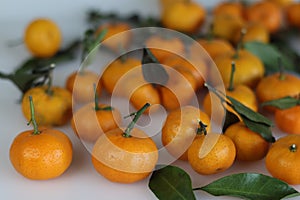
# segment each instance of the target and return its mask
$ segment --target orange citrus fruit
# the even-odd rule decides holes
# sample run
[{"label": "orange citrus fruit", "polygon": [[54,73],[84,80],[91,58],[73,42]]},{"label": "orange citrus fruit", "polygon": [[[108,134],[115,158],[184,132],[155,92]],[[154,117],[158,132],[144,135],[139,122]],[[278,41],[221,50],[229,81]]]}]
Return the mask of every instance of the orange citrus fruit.
[{"label": "orange citrus fruit", "polygon": [[161,138],[163,144],[171,155],[182,160],[188,160],[187,152],[189,147],[196,136],[197,132],[196,132],[200,119],[204,124],[208,125],[207,129],[210,130],[210,120],[206,113],[195,107],[191,106],[186,106],[170,111],[164,123],[162,130]]},{"label": "orange citrus fruit", "polygon": [[123,135],[125,129],[118,128],[109,131],[104,134],[100,136],[94,145],[92,152],[92,161],[93,165],[97,172],[109,180],[113,182],[126,183],[131,183],[139,181],[144,179],[150,175],[154,168],[158,159],[158,151],[156,145],[152,139],[147,136],[144,132],[139,129],[135,128],[132,129],[130,138]]},{"label": "orange citrus fruit", "polygon": [[50,57],[57,53],[61,45],[62,39],[62,34],[60,29],[56,23],[50,19],[43,18],[39,18],[30,22],[26,28],[24,35],[24,42],[29,51],[35,56],[38,57]]},{"label": "orange citrus fruit", "polygon": [[[202,134],[202,135],[197,136],[193,142],[188,150],[188,161],[191,166],[196,172],[200,174],[207,175],[219,173],[224,171],[231,167],[234,162],[236,155],[236,151],[235,146],[232,140],[228,137],[222,134],[215,133],[211,132],[208,132],[207,135]],[[210,142],[204,144],[205,138],[208,140],[215,141],[214,144],[210,144]],[[208,145],[212,145],[211,149],[207,152]],[[201,153],[205,151],[207,153]]]},{"label": "orange citrus fruit", "polygon": [[297,166],[300,166],[300,157],[299,152],[300,140],[300,135],[288,135],[280,138],[274,143],[272,145],[266,157],[265,163],[267,169],[273,177],[277,178],[286,182],[293,185],[300,184],[300,168]]},{"label": "orange citrus fruit", "polygon": [[72,95],[68,90],[61,87],[56,87],[52,86],[48,92],[48,86],[38,86],[28,90],[24,95],[22,101],[22,110],[24,115],[27,120],[30,120],[30,112],[28,98],[30,96],[32,96],[35,107],[36,120],[38,124],[48,126],[55,126],[64,125],[69,122],[72,116]]},{"label": "orange citrus fruit", "polygon": [[268,151],[269,147],[269,143],[259,134],[252,131],[242,122],[238,122],[229,126],[226,130],[224,134],[229,137],[231,138],[235,145],[236,149],[236,154],[237,160],[244,161],[253,161],[260,160],[265,157]]}]

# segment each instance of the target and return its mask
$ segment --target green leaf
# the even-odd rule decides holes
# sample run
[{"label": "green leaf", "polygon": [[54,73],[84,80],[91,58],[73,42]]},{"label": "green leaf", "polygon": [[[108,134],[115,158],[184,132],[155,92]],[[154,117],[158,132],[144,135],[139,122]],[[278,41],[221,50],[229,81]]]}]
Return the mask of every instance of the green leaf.
[{"label": "green leaf", "polygon": [[252,42],[248,42],[244,43],[244,48],[252,53],[262,60],[264,64],[266,71],[267,75],[269,73],[277,72],[278,70],[278,58],[282,58],[282,63],[287,70],[295,70],[295,68],[294,64],[289,57],[279,51],[276,47],[271,44],[266,44],[261,42],[253,41]]},{"label": "green leaf", "polygon": [[280,109],[287,109],[295,106],[300,104],[300,100],[299,99],[288,96],[286,97],[285,97],[273,100],[267,101],[261,104],[261,106],[272,106],[276,107]]},{"label": "green leaf", "polygon": [[34,57],[30,58],[22,63],[14,72],[9,74],[5,74],[0,72],[0,78],[7,79],[11,81],[23,94],[29,89],[38,85],[42,85],[47,79],[48,74],[51,67],[49,66],[55,62],[56,65],[73,59],[75,58],[75,51],[79,47],[79,42],[77,39],[64,49],[61,50],[56,54],[52,57],[48,58],[38,58]]},{"label": "green leaf", "polygon": [[197,188],[193,190],[202,190],[207,192],[210,194],[217,196],[224,196],[222,195],[238,197],[245,199],[254,200],[278,200],[283,198],[289,195],[297,195],[300,193],[286,183],[282,181],[272,177],[260,174],[254,173],[240,173],[238,174],[233,174],[219,179],[203,187]]},{"label": "green leaf", "polygon": [[266,141],[271,142],[275,142],[275,138],[273,137],[272,132],[270,127],[273,125],[272,121],[259,113],[252,110],[241,103],[235,99],[229,96],[226,96],[229,100],[232,103],[228,105],[233,108],[239,115],[242,119],[245,125],[251,130],[261,135]]},{"label": "green leaf", "polygon": [[226,114],[223,125],[222,131],[225,132],[227,128],[231,125],[240,121],[238,117],[233,113],[229,111],[226,108]]},{"label": "green leaf", "polygon": [[177,167],[173,166],[166,166],[164,167],[159,169],[153,172],[149,182],[149,187],[154,194],[155,194],[158,199],[163,200],[194,200],[195,198],[192,187],[191,182],[191,180],[188,174],[183,170]]},{"label": "green leaf", "polygon": [[273,125],[273,122],[269,119],[259,113],[252,110],[238,101],[232,97],[228,96],[225,97],[230,101],[232,105],[230,106],[239,114],[245,116],[249,119],[255,122],[266,124],[266,125],[271,126]]},{"label": "green leaf", "polygon": [[272,132],[270,128],[271,127],[264,124],[256,122],[254,122],[250,120],[246,117],[242,115],[241,116],[243,121],[246,126],[251,130],[256,133],[260,134],[266,141],[271,143],[275,142],[275,138],[273,137]]},{"label": "green leaf", "polygon": [[142,67],[142,72],[145,80],[150,83],[153,84],[166,85],[169,79],[169,77],[165,69],[158,61],[148,48],[144,48],[143,50]]}]

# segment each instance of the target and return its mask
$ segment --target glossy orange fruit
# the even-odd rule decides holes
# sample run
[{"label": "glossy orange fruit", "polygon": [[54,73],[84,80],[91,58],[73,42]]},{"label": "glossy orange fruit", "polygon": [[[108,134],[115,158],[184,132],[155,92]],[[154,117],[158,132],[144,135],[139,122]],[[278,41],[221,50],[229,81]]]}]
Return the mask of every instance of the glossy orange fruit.
[{"label": "glossy orange fruit", "polygon": [[[233,54],[234,50],[234,49],[231,43],[228,41],[224,39],[219,38],[216,38],[212,39],[198,39],[197,41],[207,52],[213,60],[220,55],[224,54],[225,53],[232,52]],[[191,47],[191,52],[193,52],[193,47]]]},{"label": "glossy orange fruit", "polygon": [[251,4],[246,8],[245,14],[248,21],[253,22],[262,23],[267,29],[270,33],[273,33],[277,31],[281,28],[282,24],[282,15],[280,7],[275,3],[270,1],[258,1]]},{"label": "glossy orange fruit", "polygon": [[287,135],[289,136],[284,136],[278,139],[271,147],[266,157],[265,163],[267,169],[272,176],[293,185],[300,184],[300,170],[298,166],[300,165],[300,157],[299,153],[300,139],[300,135]]},{"label": "glossy orange fruit", "polygon": [[34,109],[33,104],[31,99],[29,103],[30,104],[31,116],[30,122],[33,124],[34,129],[22,132],[15,137],[10,147],[9,156],[11,163],[17,172],[27,178],[35,180],[43,180],[50,179],[58,177],[64,173],[69,167],[72,161],[73,151],[71,142],[67,135],[60,131],[54,129],[40,128],[37,126],[34,114]]},{"label": "glossy orange fruit", "polygon": [[167,66],[169,67],[173,67],[174,69],[178,69],[179,72],[184,71],[189,71],[192,75],[197,83],[196,84],[196,89],[203,87],[204,82],[204,78],[208,76],[208,69],[204,59],[199,58],[197,59],[190,56],[186,56],[187,59],[177,55],[174,55],[170,56],[163,61],[162,64]]},{"label": "glossy orange fruit", "polygon": [[286,12],[286,20],[289,25],[295,27],[300,28],[300,3],[298,2],[294,2],[296,3],[293,3],[288,6],[287,5]]},{"label": "glossy orange fruit", "polygon": [[175,158],[182,160],[188,160],[188,149],[195,137],[196,137],[197,133],[196,131],[199,125],[200,120],[209,127],[206,127],[208,131],[210,128],[210,120],[206,113],[195,107],[191,106],[185,106],[169,112],[163,126],[162,131],[161,137],[162,143],[170,154]]},{"label": "glossy orange fruit", "polygon": [[228,41],[234,41],[234,38],[237,32],[243,27],[245,22],[243,18],[237,17],[230,15],[224,14],[221,14],[214,16],[212,20],[212,32],[214,36],[224,39]]},{"label": "glossy orange fruit", "polygon": [[[278,99],[287,96],[295,96],[299,95],[300,91],[300,79],[297,77],[291,74],[285,73],[283,74],[279,73],[275,73],[267,76],[261,79],[261,80],[258,84],[256,90],[256,94],[259,101],[262,102]],[[270,106],[265,106],[264,108],[269,111],[275,112],[273,111],[277,110],[274,107]]]},{"label": "glossy orange fruit", "polygon": [[[122,22],[108,22],[102,24],[97,28],[96,33],[96,34],[100,34],[103,30],[107,31],[105,35],[104,34],[103,42],[102,44],[114,51],[120,53],[126,49],[129,45],[131,41],[132,35],[130,31],[131,27],[128,23]],[[121,35],[116,35],[119,34]]]},{"label": "glossy orange fruit", "polygon": [[52,86],[48,92],[48,86],[38,86],[28,90],[24,95],[22,101],[22,111],[26,119],[30,120],[31,116],[30,112],[30,108],[28,100],[28,96],[32,96],[35,107],[35,112],[36,120],[39,125],[52,126],[57,126],[64,125],[69,122],[72,116],[72,96],[70,92],[65,88]]},{"label": "glossy orange fruit", "polygon": [[234,17],[238,17],[243,18],[244,11],[244,7],[240,2],[230,1],[223,1],[218,3],[217,4],[213,9],[213,15],[221,15],[225,14],[226,15],[230,15]]},{"label": "glossy orange fruit", "polygon": [[206,15],[206,11],[203,7],[203,6],[196,2],[190,1],[186,1],[182,2],[176,2],[164,9],[161,18],[162,23],[164,27],[175,30],[188,33],[194,33],[198,31],[201,27],[205,19]]},{"label": "glossy orange fruit", "polygon": [[242,29],[244,29],[246,31],[242,39],[242,42],[248,42],[255,41],[265,43],[269,43],[270,39],[270,34],[266,27],[261,24],[262,23],[252,22],[248,22],[250,23],[246,23],[244,27],[239,31],[236,32],[235,41],[236,45],[237,44],[240,42],[242,35]]},{"label": "glossy orange fruit", "polygon": [[[219,173],[224,171],[231,167],[234,162],[236,155],[236,151],[235,146],[232,140],[228,137],[222,134],[214,133],[209,131],[207,135],[202,134],[197,137],[196,138],[191,145],[188,151],[188,161],[191,166],[196,172],[200,174],[207,175]],[[204,143],[205,140],[212,141],[212,143],[210,142]]]},{"label": "glossy orange fruit", "polygon": [[115,91],[114,90],[118,81],[124,76],[126,76],[126,73],[130,71],[132,69],[136,67],[141,66],[141,61],[137,59],[128,57],[129,58],[124,59],[120,58],[116,60],[115,60],[106,67],[103,72],[101,77],[101,81],[103,85],[103,86],[106,90],[108,92],[112,95],[113,91],[115,92],[114,95],[119,95],[123,96],[122,91]]},{"label": "glossy orange fruit", "polygon": [[71,122],[72,129],[79,138],[85,141],[91,142],[95,142],[99,136],[108,131],[112,129],[118,128],[121,123],[121,115],[119,110],[108,105],[104,104],[98,104],[96,108],[94,103],[89,103],[77,110],[73,115]]},{"label": "glossy orange fruit", "polygon": [[94,97],[94,93],[93,86],[95,83],[97,86],[97,91],[98,95],[101,95],[102,90],[102,86],[100,81],[99,80],[99,75],[98,75],[94,72],[88,70],[84,70],[82,71],[77,71],[72,73],[68,76],[65,85],[66,83],[66,89],[70,91],[73,95],[73,99],[78,103],[85,103],[93,101]]},{"label": "glossy orange fruit", "polygon": [[287,109],[281,109],[283,110],[278,109],[276,110],[275,115],[275,123],[280,130],[286,133],[293,134],[300,134],[300,106],[298,105]]},{"label": "glossy orange fruit", "polygon": [[158,159],[158,151],[156,145],[152,139],[147,136],[144,132],[136,128],[132,129],[130,138],[123,135],[125,129],[118,128],[109,131],[99,137],[94,146],[92,152],[92,161],[93,165],[97,172],[109,180],[113,182],[126,183],[131,183],[139,181],[144,179],[148,177],[154,169],[155,166]]},{"label": "glossy orange fruit", "polygon": [[50,19],[44,18],[37,18],[30,22],[27,26],[25,30],[24,37],[24,42],[27,48],[34,56],[39,57],[50,57],[57,53],[61,45],[62,39],[62,35],[61,31],[59,27],[55,22]]},{"label": "glossy orange fruit", "polygon": [[169,79],[165,86],[159,87],[159,91],[161,103],[167,110],[172,110],[188,104],[194,98],[196,98],[196,94],[195,91],[197,87],[197,82],[192,73],[188,70],[176,67],[172,67],[174,68],[166,68],[166,70],[169,76]]},{"label": "glossy orange fruit", "polygon": [[236,66],[235,76],[234,81],[234,85],[244,84],[252,88],[256,87],[257,84],[264,75],[265,71],[265,70],[264,66],[262,62],[258,57],[246,50],[241,49],[239,52],[231,53],[227,53],[220,56],[215,59],[215,63],[217,66],[220,72],[223,79],[225,85],[229,85],[231,69],[232,61],[234,61]]},{"label": "glossy orange fruit", "polygon": [[159,62],[164,62],[164,60],[170,56],[177,55],[181,55],[184,53],[185,49],[185,48],[184,44],[180,38],[172,37],[168,38],[167,36],[164,38],[160,36],[155,35],[150,37],[145,41],[145,43],[147,48],[149,48],[151,52]]},{"label": "glossy orange fruit", "polygon": [[258,133],[251,131],[243,122],[239,122],[232,125],[227,128],[224,134],[229,137],[231,138],[235,145],[236,149],[236,155],[237,160],[244,161],[255,161],[263,159],[266,155],[268,151],[269,147],[269,143]]}]

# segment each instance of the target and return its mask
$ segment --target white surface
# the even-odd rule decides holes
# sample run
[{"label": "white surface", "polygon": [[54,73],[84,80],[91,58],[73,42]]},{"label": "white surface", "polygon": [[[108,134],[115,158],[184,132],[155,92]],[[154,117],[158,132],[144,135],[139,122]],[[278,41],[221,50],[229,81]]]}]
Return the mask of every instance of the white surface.
[{"label": "white surface", "polygon": [[[69,125],[57,128],[67,133],[73,142],[74,154],[72,165],[60,178],[44,181],[33,181],[24,178],[13,169],[10,163],[8,154],[10,145],[15,136],[22,131],[28,129],[26,122],[21,111],[20,106],[17,102],[20,96],[20,92],[8,81],[0,80],[0,160],[0,191],[1,199],[10,199],[39,200],[37,199],[53,200],[74,199],[72,200],[91,199],[156,199],[154,195],[148,188],[148,179],[134,184],[120,184],[112,183],[103,178],[94,170],[90,160],[90,156],[84,147],[74,135]],[[100,1],[91,0],[85,1],[58,0],[46,1],[37,1],[32,0],[22,1],[11,0],[11,1],[2,1],[0,11],[0,23],[1,27],[0,36],[0,70],[8,73],[30,56],[23,45],[12,48],[7,48],[7,42],[13,40],[21,38],[23,33],[24,28],[28,22],[35,17],[47,16],[53,19],[59,24],[63,31],[64,39],[65,44],[73,38],[80,36],[85,29],[84,19],[86,10],[91,7],[106,10],[118,10],[125,14],[134,11],[138,11],[146,15],[157,15],[159,12],[157,1],[145,0],[144,1],[136,0],[127,1],[121,6],[125,1],[112,0]],[[201,176],[197,174],[184,162],[175,163],[183,167],[191,176],[194,187],[202,186],[229,173],[246,172],[257,172],[267,174],[263,161],[246,163],[237,162],[225,173],[209,176]],[[56,69],[54,83],[63,86],[66,76],[73,71],[78,69],[78,62],[74,61]],[[214,197],[202,192],[196,191],[197,199],[235,199],[231,197]],[[217,0],[208,2],[207,6],[211,6]],[[294,188],[300,190],[300,185]]]}]

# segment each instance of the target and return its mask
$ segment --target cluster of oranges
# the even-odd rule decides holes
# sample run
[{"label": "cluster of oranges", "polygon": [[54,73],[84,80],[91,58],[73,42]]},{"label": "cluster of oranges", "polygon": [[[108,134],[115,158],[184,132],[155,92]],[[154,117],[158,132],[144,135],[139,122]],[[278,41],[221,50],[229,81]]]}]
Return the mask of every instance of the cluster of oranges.
[{"label": "cluster of oranges", "polygon": [[[214,81],[214,74],[210,73],[210,63],[194,51],[199,43],[208,53],[219,70],[225,86],[227,95],[233,97],[254,111],[260,111],[258,104],[288,96],[298,98],[300,91],[300,79],[283,71],[266,76],[263,62],[257,57],[241,47],[243,42],[250,41],[269,42],[269,36],[285,26],[300,27],[300,4],[289,1],[262,0],[246,5],[236,2],[222,2],[214,7],[207,38],[197,38],[197,43],[186,47],[180,38],[152,36],[146,39],[145,46],[150,46],[149,50],[161,65],[169,77],[165,85],[156,85],[145,80],[143,74],[140,60],[129,54],[118,58],[107,66],[100,77],[97,73],[84,68],[66,78],[66,87],[40,86],[28,90],[22,99],[22,110],[27,120],[33,123],[35,129],[18,135],[11,146],[10,155],[11,161],[16,170],[26,177],[33,179],[45,179],[57,177],[70,165],[72,157],[72,148],[69,140],[64,134],[50,127],[64,125],[70,122],[75,134],[82,140],[93,143],[92,162],[97,172],[113,182],[130,183],[145,179],[155,167],[158,157],[158,150],[154,141],[145,133],[134,126],[141,114],[156,110],[156,105],[161,105],[167,110],[168,114],[161,130],[161,140],[163,145],[174,158],[188,161],[194,170],[201,174],[212,174],[226,171],[236,160],[247,161],[266,159],[266,167],[273,176],[292,184],[300,184],[300,172],[297,167],[299,161],[298,150],[300,129],[298,121],[300,114],[300,106],[282,110],[269,106],[264,109],[275,116],[275,122],[279,129],[292,135],[282,137],[273,144],[269,144],[261,135],[250,130],[242,121],[231,125],[222,133],[212,133],[210,119],[213,94],[208,94],[202,99],[198,97],[201,109],[189,105],[193,96],[206,91],[203,86],[206,80]],[[161,0],[161,22],[164,27],[190,34],[196,34],[205,23],[208,13],[199,3],[183,0]],[[26,30],[24,41],[29,50],[34,56],[46,58],[54,55],[59,49],[62,37],[58,26],[49,19],[40,19],[31,23]],[[103,30],[107,31],[104,40],[110,37],[110,43],[102,43],[114,52],[125,51],[133,38],[129,31],[121,37],[113,37],[115,34],[130,30],[132,25],[122,22],[109,22],[99,26],[95,34],[100,34]],[[133,121],[125,128],[122,124],[122,117],[119,110],[107,104],[100,103],[99,98],[104,91],[109,94],[127,98],[138,111],[131,114]],[[77,102],[84,105],[72,113],[72,102]],[[179,55],[186,55],[188,61]],[[160,45],[160,49],[150,47]],[[43,126],[38,129],[37,124]]]}]

